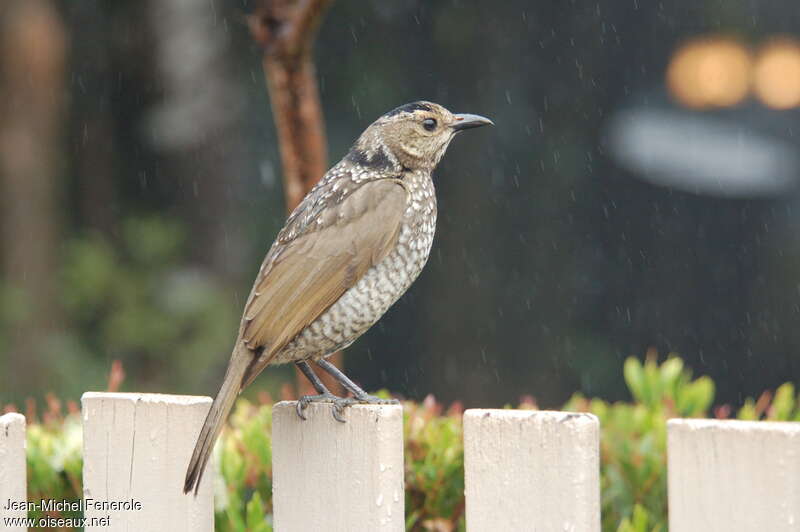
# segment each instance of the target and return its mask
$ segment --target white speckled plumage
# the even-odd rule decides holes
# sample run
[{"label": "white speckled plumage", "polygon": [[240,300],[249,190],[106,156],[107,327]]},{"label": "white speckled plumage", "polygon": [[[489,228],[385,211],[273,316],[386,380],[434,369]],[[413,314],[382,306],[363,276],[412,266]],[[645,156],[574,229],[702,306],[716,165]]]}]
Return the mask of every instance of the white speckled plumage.
[{"label": "white speckled plumage", "polygon": [[348,346],[371,327],[408,288],[418,276],[428,259],[434,236],[437,212],[435,193],[431,173],[424,171],[415,171],[405,174],[403,181],[409,192],[409,196],[398,241],[393,251],[378,264],[370,268],[364,276],[324,313],[315,321],[304,329],[284,349],[277,353],[271,363],[276,364],[286,363],[304,359],[324,357]]}]

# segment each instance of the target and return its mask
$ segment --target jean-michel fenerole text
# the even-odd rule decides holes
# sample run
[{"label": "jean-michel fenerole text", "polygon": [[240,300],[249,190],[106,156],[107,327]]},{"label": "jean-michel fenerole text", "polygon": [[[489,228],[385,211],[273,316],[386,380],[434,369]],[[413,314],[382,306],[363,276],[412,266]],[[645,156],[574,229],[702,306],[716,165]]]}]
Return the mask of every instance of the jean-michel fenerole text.
[{"label": "jean-michel fenerole text", "polygon": [[102,511],[138,511],[142,510],[142,503],[134,499],[120,500],[105,500],[86,498],[85,499],[73,500],[43,499],[38,501],[18,500],[7,499],[2,509],[5,511],[36,511],[49,512],[53,511],[57,512]]}]

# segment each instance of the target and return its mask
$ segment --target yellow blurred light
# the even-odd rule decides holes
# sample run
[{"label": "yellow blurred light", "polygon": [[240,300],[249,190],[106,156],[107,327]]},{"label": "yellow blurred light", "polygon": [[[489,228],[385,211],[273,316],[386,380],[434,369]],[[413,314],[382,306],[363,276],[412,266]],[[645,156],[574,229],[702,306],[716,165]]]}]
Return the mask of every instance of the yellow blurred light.
[{"label": "yellow blurred light", "polygon": [[724,38],[707,38],[688,42],[676,51],[667,70],[667,84],[671,95],[684,105],[696,108],[733,106],[742,101],[748,93],[752,67],[752,59],[747,49],[736,41]]},{"label": "yellow blurred light", "polygon": [[782,38],[768,43],[763,46],[757,55],[754,71],[754,91],[759,100],[766,106],[777,109],[788,109],[800,105],[800,44],[796,41],[786,38]]}]

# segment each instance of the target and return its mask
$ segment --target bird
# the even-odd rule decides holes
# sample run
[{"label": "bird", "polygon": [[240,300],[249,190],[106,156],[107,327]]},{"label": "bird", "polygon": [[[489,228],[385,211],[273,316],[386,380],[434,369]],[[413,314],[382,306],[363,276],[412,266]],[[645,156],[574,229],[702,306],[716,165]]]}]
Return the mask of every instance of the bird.
[{"label": "bird", "polygon": [[[331,402],[334,419],[344,423],[343,410],[353,404],[385,404],[398,402],[369,395],[325,358],[351,344],[374,324],[417,278],[430,254],[436,225],[437,205],[432,174],[453,138],[461,131],[494,123],[481,115],[452,113],[441,105],[424,100],[401,105],[379,117],[363,131],[346,155],[319,180],[288,218],[265,257],[246,302],[237,336],[222,384],[204,422],[187,469],[183,492],[197,491],[216,440],[237,396],[269,365],[294,363],[312,384],[317,394],[299,398],[296,409],[301,419],[309,403]],[[338,397],[331,393],[314,372],[311,363],[335,378],[353,397]]]}]

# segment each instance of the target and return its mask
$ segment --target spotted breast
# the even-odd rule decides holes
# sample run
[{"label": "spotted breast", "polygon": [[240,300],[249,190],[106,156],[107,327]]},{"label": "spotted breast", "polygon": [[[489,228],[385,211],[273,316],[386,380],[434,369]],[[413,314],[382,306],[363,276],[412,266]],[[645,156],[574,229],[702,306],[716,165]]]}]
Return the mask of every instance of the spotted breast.
[{"label": "spotted breast", "polygon": [[271,363],[280,364],[310,358],[314,359],[324,357],[348,346],[369,329],[408,288],[418,276],[428,259],[435,232],[437,209],[434,186],[429,172],[417,171],[404,174],[402,180],[408,192],[408,199],[397,244],[394,249],[379,263],[368,270],[366,274],[323,314],[315,321],[300,332],[297,337],[275,356]]}]

